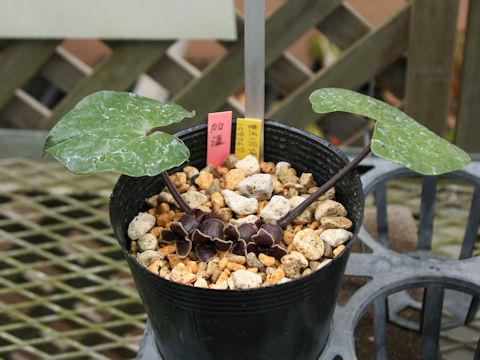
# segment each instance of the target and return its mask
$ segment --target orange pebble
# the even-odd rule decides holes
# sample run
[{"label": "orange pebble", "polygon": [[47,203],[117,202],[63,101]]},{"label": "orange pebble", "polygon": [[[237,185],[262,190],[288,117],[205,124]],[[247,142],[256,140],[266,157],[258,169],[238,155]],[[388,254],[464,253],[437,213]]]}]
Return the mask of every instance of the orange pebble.
[{"label": "orange pebble", "polygon": [[167,255],[172,254],[176,252],[176,246],[174,245],[167,245],[157,251],[162,254],[163,254],[164,257],[167,257]]},{"label": "orange pebble", "polygon": [[261,252],[258,256],[258,260],[265,266],[267,267],[272,266],[275,264],[275,258],[271,256],[268,256],[262,253]]},{"label": "orange pebble", "polygon": [[246,270],[245,266],[242,265],[234,262],[228,262],[227,267],[226,265],[227,269],[228,269],[232,271],[241,270]]}]

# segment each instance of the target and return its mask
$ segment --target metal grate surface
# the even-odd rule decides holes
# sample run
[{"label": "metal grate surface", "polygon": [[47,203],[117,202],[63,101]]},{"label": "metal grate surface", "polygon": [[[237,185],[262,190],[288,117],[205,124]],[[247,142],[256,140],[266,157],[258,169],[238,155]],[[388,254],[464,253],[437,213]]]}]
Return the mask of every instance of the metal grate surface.
[{"label": "metal grate surface", "polygon": [[127,265],[112,234],[108,218],[108,197],[118,176],[111,174],[99,174],[92,176],[74,176],[57,163],[41,163],[20,159],[0,160],[0,359],[126,359],[135,357],[145,325],[146,317]]}]

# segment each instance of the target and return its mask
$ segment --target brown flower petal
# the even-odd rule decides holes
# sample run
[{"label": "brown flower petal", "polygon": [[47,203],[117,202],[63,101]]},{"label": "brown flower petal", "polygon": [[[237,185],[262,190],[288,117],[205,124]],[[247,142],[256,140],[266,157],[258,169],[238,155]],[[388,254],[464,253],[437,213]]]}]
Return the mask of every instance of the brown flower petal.
[{"label": "brown flower petal", "polygon": [[217,254],[217,250],[216,250],[214,245],[212,243],[211,245],[207,244],[200,244],[196,246],[196,252],[199,259],[203,262],[207,262],[213,258]]},{"label": "brown flower petal", "polygon": [[183,239],[178,239],[176,242],[176,250],[178,257],[183,258],[184,258],[188,255],[192,248],[192,243],[189,239],[181,238]]}]

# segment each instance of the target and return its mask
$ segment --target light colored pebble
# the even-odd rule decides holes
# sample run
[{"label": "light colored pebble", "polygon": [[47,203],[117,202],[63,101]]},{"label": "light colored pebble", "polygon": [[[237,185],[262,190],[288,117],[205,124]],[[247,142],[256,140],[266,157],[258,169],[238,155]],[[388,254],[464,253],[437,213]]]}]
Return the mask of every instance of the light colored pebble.
[{"label": "light colored pebble", "polygon": [[279,279],[281,280],[277,283],[280,284],[286,283],[292,280],[286,277],[285,277],[281,279]]},{"label": "light colored pebble", "polygon": [[234,290],[236,289],[235,281],[232,276],[230,276],[227,281],[227,282],[229,289]]},{"label": "light colored pebble", "polygon": [[155,226],[156,220],[155,216],[144,212],[140,212],[130,223],[128,228],[127,233],[130,239],[135,240],[139,239],[143,235],[145,234],[151,229]]},{"label": "light colored pebble", "polygon": [[250,251],[247,255],[247,262],[248,266],[257,268],[261,271],[264,271],[265,267],[262,262],[258,259],[255,253],[251,252]]},{"label": "light colored pebble", "polygon": [[290,202],[284,197],[280,195],[274,195],[270,200],[267,206],[266,206],[261,210],[260,215],[265,221],[270,220],[278,220],[287,215],[291,208]]},{"label": "light colored pebble", "polygon": [[318,203],[317,207],[316,207],[314,216],[317,221],[321,221],[321,218],[328,216],[346,216],[347,212],[343,205],[337,201],[331,200],[325,200]]},{"label": "light colored pebble", "polygon": [[291,170],[285,167],[281,167],[277,175],[279,180],[286,186],[295,186],[295,184],[299,184],[299,178],[290,171]]},{"label": "light colored pebble", "polygon": [[256,212],[258,207],[258,200],[253,198],[248,198],[244,196],[240,195],[233,191],[229,190],[223,190],[222,193],[226,203],[236,214],[244,215],[248,215]]},{"label": "light colored pebble", "polygon": [[326,242],[324,242],[324,255],[322,255],[326,258],[333,258],[333,248]]},{"label": "light colored pebble", "polygon": [[211,194],[211,198],[212,206],[215,211],[219,210],[221,208],[225,207],[225,202],[223,196],[220,192],[215,192]]},{"label": "light colored pebble", "polygon": [[182,284],[189,284],[193,283],[196,279],[196,278],[195,274],[193,274],[191,269],[183,264],[184,263],[180,263],[172,269],[170,276],[171,280],[178,282]]},{"label": "light colored pebble", "polygon": [[239,270],[234,272],[231,276],[232,277],[234,282],[237,289],[246,289],[251,288],[260,287],[262,283],[262,277],[258,274],[256,274],[246,270]]},{"label": "light colored pebble", "polygon": [[147,233],[143,235],[138,239],[138,247],[141,253],[142,252],[148,250],[154,250],[157,248],[158,244],[158,238],[153,235],[149,233]]},{"label": "light colored pebble", "polygon": [[162,202],[165,202],[171,205],[178,206],[173,196],[167,191],[162,191],[158,196],[158,200]]},{"label": "light colored pebble", "polygon": [[308,268],[304,270],[302,274],[302,276],[304,276],[308,275],[312,273],[312,270]]},{"label": "light colored pebble", "polygon": [[226,268],[231,271],[246,270],[246,267],[242,265],[235,262],[228,262]]},{"label": "light colored pebble", "polygon": [[203,278],[197,276],[197,278],[194,284],[194,287],[204,288],[208,288],[208,284],[206,280]]},{"label": "light colored pebble", "polygon": [[238,255],[230,253],[229,252],[226,256],[230,262],[233,262],[241,265],[245,265],[246,261],[246,260],[245,256]]},{"label": "light colored pebble", "polygon": [[315,186],[316,186],[316,184],[313,178],[313,174],[311,173],[302,173],[299,180],[300,184],[307,190],[312,187]]},{"label": "light colored pebble", "polygon": [[291,168],[291,164],[287,162],[283,161],[279,161],[281,162],[277,162],[275,171],[275,175],[279,176],[278,175],[279,173],[281,168],[285,168],[289,169]]},{"label": "light colored pebble", "polygon": [[137,254],[137,260],[142,266],[147,267],[157,260],[162,260],[164,259],[163,255],[154,250],[148,250]]},{"label": "light colored pebble", "polygon": [[189,206],[193,209],[199,208],[208,201],[208,197],[204,194],[198,191],[194,191],[190,190],[185,193],[180,195],[181,196]]},{"label": "light colored pebble", "polygon": [[315,271],[319,269],[328,264],[331,260],[332,259],[324,259],[320,262],[316,261],[311,261],[310,264],[310,269],[313,271]]},{"label": "light colored pebble", "polygon": [[228,222],[233,216],[233,214],[232,210],[228,207],[224,207],[214,211],[221,217],[224,222]]},{"label": "light colored pebble", "polygon": [[[294,218],[295,219],[291,222],[294,224],[308,224],[312,222],[313,212],[311,208],[312,207],[307,207],[301,214]],[[289,199],[289,201],[292,209],[294,209],[298,206],[304,201],[306,200],[306,198],[299,196],[294,196]]]},{"label": "light colored pebble", "polygon": [[169,244],[171,245],[167,245],[159,249],[158,252],[162,254],[165,258],[166,257],[170,254],[172,254],[176,253],[176,248],[175,244]]},{"label": "light colored pebble", "polygon": [[293,251],[288,254],[282,257],[281,260],[285,272],[287,277],[291,279],[295,279],[301,276],[301,271],[309,265],[309,263],[305,256],[301,252]]},{"label": "light colored pebble", "polygon": [[156,274],[158,274],[158,271],[161,266],[167,262],[164,260],[156,260],[147,267],[148,270]]},{"label": "light colored pebble", "polygon": [[219,270],[223,271],[227,265],[229,261],[227,257],[223,257],[225,258],[222,258],[218,264],[218,266]]},{"label": "light colored pebble", "polygon": [[242,218],[236,219],[235,218],[234,224],[239,226],[240,225],[246,223],[255,224],[255,222],[259,219],[258,216],[252,214]]},{"label": "light colored pebble", "polygon": [[338,247],[333,250],[333,253],[334,257],[335,257],[341,254],[345,248],[345,246],[343,245],[339,245]]},{"label": "light colored pebble", "polygon": [[225,280],[223,281],[217,282],[210,287],[211,289],[215,289],[224,290],[228,289],[228,284],[227,280]]},{"label": "light colored pebble", "polygon": [[160,270],[159,275],[161,277],[169,280],[170,279],[171,271],[170,269],[166,267],[162,267]]},{"label": "light colored pebble", "polygon": [[273,186],[273,190],[274,194],[278,194],[282,193],[283,189],[283,184],[278,180],[279,179],[275,176],[272,177]]},{"label": "light colored pebble", "polygon": [[324,252],[324,243],[321,239],[319,235],[315,234],[313,229],[307,227],[306,229],[299,231],[295,236],[293,240],[293,244],[299,252],[305,255],[308,260],[318,260],[323,256]]},{"label": "light colored pebble", "polygon": [[353,225],[351,220],[343,216],[326,216],[322,218],[321,219],[321,226],[326,229],[331,229],[340,228],[348,230],[352,228],[352,224]]},{"label": "light colored pebble", "polygon": [[157,194],[158,195],[154,195],[146,199],[146,202],[149,207],[154,208],[158,207],[159,203],[159,195]]},{"label": "light colored pebble", "polygon": [[258,159],[254,156],[250,154],[238,161],[235,165],[236,168],[240,170],[247,176],[249,176],[260,172],[260,165]]},{"label": "light colored pebble", "polygon": [[352,238],[353,234],[350,232],[344,229],[327,229],[320,234],[320,238],[334,248],[340,245],[341,245],[347,241]]},{"label": "light colored pebble", "polygon": [[291,230],[285,229],[283,235],[283,241],[286,245],[290,245],[292,243],[295,236],[295,233]]},{"label": "light colored pebble", "polygon": [[272,195],[273,189],[273,185],[272,176],[268,174],[255,174],[245,178],[237,185],[237,189],[241,191],[244,196],[255,198],[259,200],[268,200]]}]

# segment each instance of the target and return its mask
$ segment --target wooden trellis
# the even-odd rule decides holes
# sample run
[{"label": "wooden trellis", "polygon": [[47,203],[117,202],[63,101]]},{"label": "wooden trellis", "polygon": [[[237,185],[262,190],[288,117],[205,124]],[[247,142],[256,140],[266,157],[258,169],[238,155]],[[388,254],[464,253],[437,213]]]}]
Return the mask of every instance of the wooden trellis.
[{"label": "wooden trellis", "polygon": [[[382,25],[373,28],[343,0],[290,0],[283,3],[268,17],[266,24],[266,83],[282,97],[278,105],[268,111],[265,117],[301,127],[305,126],[319,117],[312,112],[307,96],[317,88],[331,86],[358,89],[373,78],[380,84],[404,101],[405,109],[418,120],[440,134],[444,133],[450,98],[450,85],[452,77],[458,0],[415,0],[409,2]],[[122,91],[129,90],[141,74],[146,73],[170,92],[171,100],[198,113],[195,118],[174,126],[169,130],[178,130],[204,121],[209,112],[231,109],[239,116],[244,109],[230,96],[243,87],[243,21],[239,15],[239,36],[236,42],[222,43],[227,49],[226,53],[201,72],[195,69],[182,58],[175,57],[167,51],[174,41],[119,41],[108,43],[114,51],[97,68],[91,69],[62,48],[59,41],[20,40],[0,42],[0,127],[14,127],[30,129],[49,129],[83,97],[95,91],[106,89]],[[470,1],[461,93],[456,132],[457,144],[468,151],[480,152],[480,142],[476,141],[475,135],[480,129],[480,121],[476,117],[480,110],[480,70],[479,63],[480,5],[478,1]],[[290,45],[312,28],[317,28],[343,51],[333,64],[314,73],[286,52]],[[66,93],[62,100],[50,108],[28,93],[23,86],[38,74]]]}]

